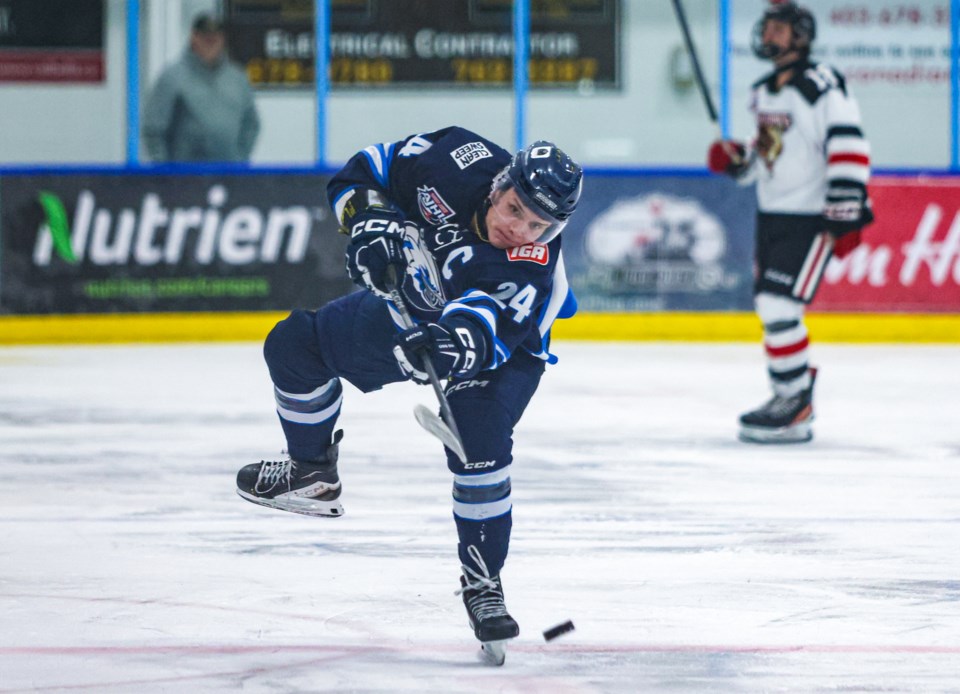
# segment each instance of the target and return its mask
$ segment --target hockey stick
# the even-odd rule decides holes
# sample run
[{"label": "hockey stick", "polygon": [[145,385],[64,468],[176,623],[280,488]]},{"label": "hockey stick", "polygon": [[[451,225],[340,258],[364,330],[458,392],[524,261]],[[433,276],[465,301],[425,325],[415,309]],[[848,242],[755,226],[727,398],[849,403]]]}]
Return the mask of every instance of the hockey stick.
[{"label": "hockey stick", "polygon": [[685,44],[692,63],[697,83],[709,115],[711,122],[719,128],[719,122],[718,115],[704,77],[696,49],[692,37],[684,10],[680,0],[671,0],[683,34]]},{"label": "hockey stick", "polygon": [[[440,439],[463,463],[467,463],[467,456],[450,406],[431,359],[427,353],[421,353],[424,366],[439,403],[442,419],[423,405],[417,405],[414,410],[415,417],[420,425],[428,432]],[[399,289],[395,268],[391,265],[388,270],[389,293],[405,329],[414,328],[414,323]]]},{"label": "hockey stick", "polygon": [[739,164],[744,160],[725,139],[721,129],[717,112],[703,74],[695,45],[694,45],[684,9],[681,0],[671,0],[683,35],[687,51],[690,57],[696,80],[710,119],[716,129],[717,137],[722,147],[733,162]]}]

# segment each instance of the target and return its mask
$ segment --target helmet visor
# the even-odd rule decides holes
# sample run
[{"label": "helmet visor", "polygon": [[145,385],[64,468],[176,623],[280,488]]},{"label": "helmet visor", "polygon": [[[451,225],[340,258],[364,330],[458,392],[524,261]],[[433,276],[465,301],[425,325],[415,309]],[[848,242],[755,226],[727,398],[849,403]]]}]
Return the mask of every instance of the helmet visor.
[{"label": "helmet visor", "polygon": [[557,237],[566,225],[566,220],[556,219],[542,204],[526,193],[521,186],[515,184],[508,174],[504,170],[494,181],[491,193],[491,198],[495,203],[501,194],[509,190],[513,190],[522,204],[549,226],[533,241],[537,243],[547,243]]}]

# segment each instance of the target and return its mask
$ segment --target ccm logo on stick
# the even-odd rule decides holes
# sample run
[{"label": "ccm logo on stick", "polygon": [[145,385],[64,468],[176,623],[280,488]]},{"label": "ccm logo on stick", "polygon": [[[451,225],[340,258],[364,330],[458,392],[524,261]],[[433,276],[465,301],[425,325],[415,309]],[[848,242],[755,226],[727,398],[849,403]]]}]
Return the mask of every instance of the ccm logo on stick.
[{"label": "ccm logo on stick", "polygon": [[547,245],[536,243],[529,244],[512,248],[507,251],[509,261],[530,261],[542,265],[546,265],[549,261],[549,250]]}]

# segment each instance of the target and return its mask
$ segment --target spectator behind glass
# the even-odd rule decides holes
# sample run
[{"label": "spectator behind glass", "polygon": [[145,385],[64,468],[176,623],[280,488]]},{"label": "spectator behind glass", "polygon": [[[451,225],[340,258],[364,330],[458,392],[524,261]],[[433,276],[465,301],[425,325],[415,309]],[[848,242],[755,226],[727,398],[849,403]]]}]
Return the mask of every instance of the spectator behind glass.
[{"label": "spectator behind glass", "polygon": [[188,48],[177,62],[165,68],[148,95],[143,115],[143,138],[150,159],[155,162],[248,162],[260,129],[260,124],[252,89],[243,70],[228,59],[223,26],[209,14],[200,14],[193,21]]}]

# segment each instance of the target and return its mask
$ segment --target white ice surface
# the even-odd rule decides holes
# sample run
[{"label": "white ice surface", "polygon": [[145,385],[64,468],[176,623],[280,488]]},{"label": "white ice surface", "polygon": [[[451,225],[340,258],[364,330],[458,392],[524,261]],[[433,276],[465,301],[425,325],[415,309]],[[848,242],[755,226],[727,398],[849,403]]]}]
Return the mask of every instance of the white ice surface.
[{"label": "white ice surface", "polygon": [[[436,442],[413,422],[414,404],[432,404],[432,390],[404,383],[367,396],[346,387],[341,454],[345,517],[321,520],[265,509],[236,497],[233,478],[239,466],[278,454],[283,445],[259,344],[0,349],[0,692],[524,692],[960,692],[960,351],[957,347],[817,345],[816,440],[791,447],[752,446],[735,440],[735,416],[768,397],[758,345],[555,343],[560,363],[549,370],[515,437],[513,543],[503,575],[509,609],[522,626],[502,668],[483,667],[459,597],[449,475]],[[568,618],[576,631],[545,644],[540,632]]]}]

